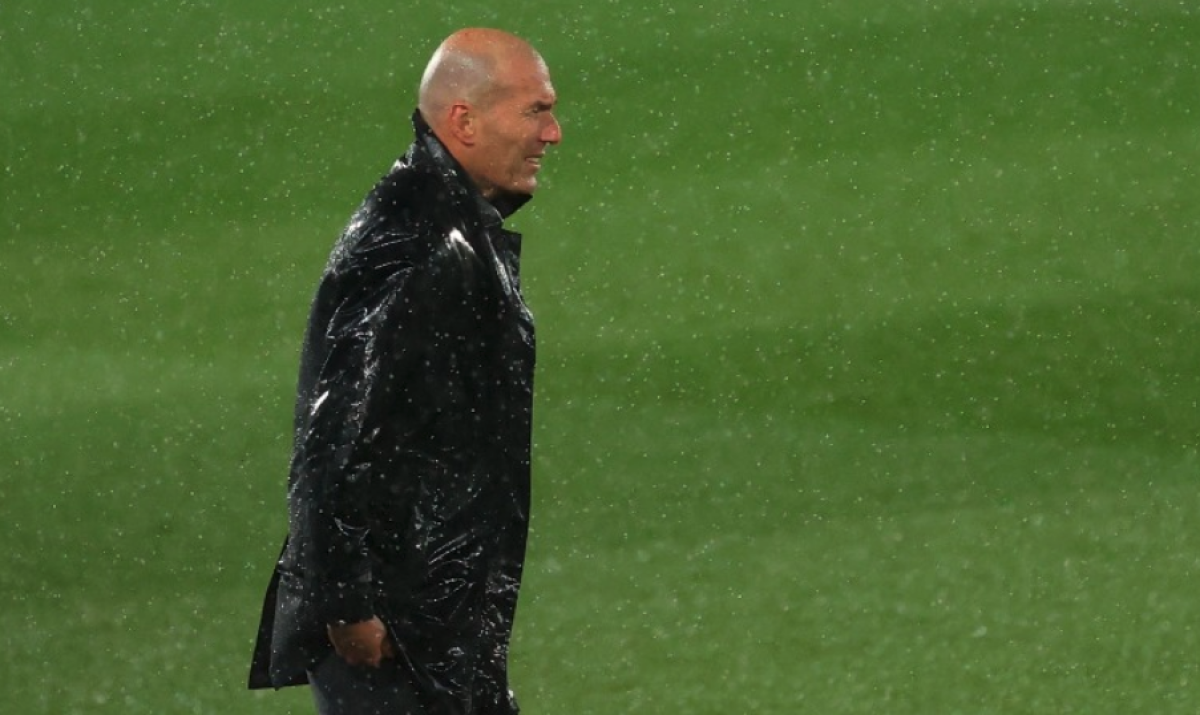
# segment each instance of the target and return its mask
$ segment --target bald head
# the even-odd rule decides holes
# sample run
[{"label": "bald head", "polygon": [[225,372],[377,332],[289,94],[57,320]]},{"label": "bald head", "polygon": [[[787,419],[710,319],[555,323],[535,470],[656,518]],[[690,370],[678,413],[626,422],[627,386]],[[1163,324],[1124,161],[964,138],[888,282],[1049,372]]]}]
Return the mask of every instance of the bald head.
[{"label": "bald head", "polygon": [[455,32],[441,44],[426,67],[419,89],[418,106],[422,114],[436,131],[443,117],[455,102],[464,102],[480,108],[487,108],[498,93],[504,91],[508,78],[507,69],[519,64],[533,63],[545,67],[541,57],[525,40],[503,31],[484,28],[470,28]]},{"label": "bald head", "polygon": [[476,28],[457,31],[443,42],[429,62],[420,86],[418,109],[436,136],[467,173],[486,199],[501,194],[531,194],[537,186],[537,177],[548,146],[561,142],[561,128],[553,113],[557,100],[547,66],[539,54],[525,41],[504,31]]}]

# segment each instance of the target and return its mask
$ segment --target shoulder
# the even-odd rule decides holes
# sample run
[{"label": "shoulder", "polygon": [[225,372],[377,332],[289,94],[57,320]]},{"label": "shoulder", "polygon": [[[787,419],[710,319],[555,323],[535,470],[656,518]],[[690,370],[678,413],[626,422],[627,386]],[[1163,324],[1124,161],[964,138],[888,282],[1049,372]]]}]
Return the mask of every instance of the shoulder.
[{"label": "shoulder", "polygon": [[416,218],[432,210],[429,200],[437,194],[438,177],[426,167],[409,163],[402,159],[395,164],[390,171],[379,180],[368,195],[364,203],[375,211],[395,219]]},{"label": "shoulder", "polygon": [[399,162],[373,188],[353,215],[339,239],[330,258],[326,274],[349,274],[373,280],[402,271],[426,275],[433,279],[448,272],[459,274],[464,270],[472,270],[478,258],[465,241],[444,182],[434,173],[422,167]]},{"label": "shoulder", "polygon": [[413,166],[398,162],[390,172],[381,178],[365,197],[344,228],[331,254],[329,269],[336,272],[352,267],[381,266],[398,262],[409,264],[417,262],[434,249],[431,240],[436,234],[436,219],[428,198],[434,191],[431,183],[437,178]]}]

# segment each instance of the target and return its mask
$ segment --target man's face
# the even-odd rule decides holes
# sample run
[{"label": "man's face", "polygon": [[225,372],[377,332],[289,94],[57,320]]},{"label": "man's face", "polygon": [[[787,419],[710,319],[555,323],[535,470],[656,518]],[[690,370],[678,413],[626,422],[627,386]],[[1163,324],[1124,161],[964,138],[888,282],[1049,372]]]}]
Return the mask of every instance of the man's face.
[{"label": "man's face", "polygon": [[537,186],[537,177],[547,146],[561,142],[561,128],[553,114],[556,98],[545,64],[533,58],[512,63],[500,69],[499,86],[492,101],[480,111],[475,157],[468,171],[485,197],[490,199],[501,193],[533,194]]}]

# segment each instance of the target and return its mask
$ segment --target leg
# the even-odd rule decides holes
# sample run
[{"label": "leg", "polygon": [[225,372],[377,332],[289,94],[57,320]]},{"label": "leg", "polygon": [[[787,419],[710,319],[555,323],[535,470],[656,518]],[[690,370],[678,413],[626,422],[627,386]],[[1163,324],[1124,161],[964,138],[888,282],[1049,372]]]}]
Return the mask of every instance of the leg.
[{"label": "leg", "polygon": [[385,660],[379,669],[351,666],[335,653],[331,653],[308,674],[319,715],[424,715],[425,711],[419,703],[407,676],[394,660]]}]

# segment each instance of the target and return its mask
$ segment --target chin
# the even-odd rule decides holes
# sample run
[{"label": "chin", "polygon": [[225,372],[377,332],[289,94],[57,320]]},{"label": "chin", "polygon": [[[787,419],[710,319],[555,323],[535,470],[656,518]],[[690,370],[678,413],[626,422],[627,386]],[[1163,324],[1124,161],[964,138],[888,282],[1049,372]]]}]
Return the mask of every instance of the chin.
[{"label": "chin", "polygon": [[524,172],[514,176],[512,183],[512,190],[520,193],[531,194],[538,188],[538,176],[536,172]]},{"label": "chin", "polygon": [[537,189],[537,181],[529,181],[511,185],[508,189],[509,193],[532,195]]}]

